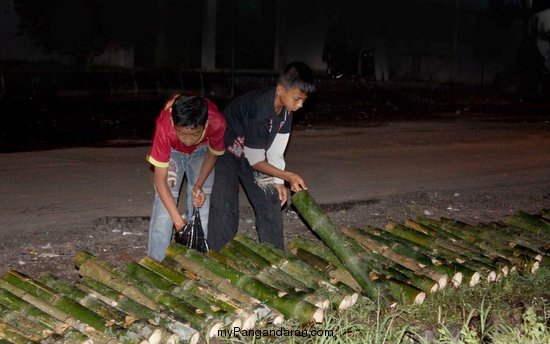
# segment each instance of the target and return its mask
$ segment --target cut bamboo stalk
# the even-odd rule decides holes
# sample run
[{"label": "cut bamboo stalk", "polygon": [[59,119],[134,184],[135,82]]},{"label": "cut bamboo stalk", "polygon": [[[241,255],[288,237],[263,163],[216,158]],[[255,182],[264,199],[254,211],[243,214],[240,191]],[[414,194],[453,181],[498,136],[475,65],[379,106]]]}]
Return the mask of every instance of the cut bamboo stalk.
[{"label": "cut bamboo stalk", "polygon": [[[183,300],[145,283],[138,281],[122,271],[114,268],[110,266],[105,262],[99,260],[89,253],[82,252],[77,255],[80,263],[80,269],[84,266],[93,266],[92,272],[101,271],[101,274],[97,274],[93,277],[100,282],[107,280],[116,287],[112,289],[117,290],[141,303],[140,300],[144,302],[142,304],[148,307],[152,301],[157,309],[161,307],[167,309],[188,322],[194,328],[202,332],[208,337],[212,337],[217,336],[217,330],[224,325],[221,321],[206,316],[203,312],[197,311],[197,309]],[[126,290],[131,290],[131,293],[126,294]],[[116,284],[112,282],[116,280]]]},{"label": "cut bamboo stalk", "polygon": [[158,343],[162,337],[170,341],[174,341],[178,338],[175,334],[165,333],[166,331],[160,328],[156,328],[143,321],[137,321],[137,319],[113,307],[97,298],[94,294],[85,292],[75,286],[70,285],[62,281],[50,273],[44,273],[39,276],[39,281],[59,293],[79,303],[83,306],[93,311],[103,317],[108,322],[113,322],[131,331],[148,340],[152,344]]},{"label": "cut bamboo stalk", "polygon": [[379,240],[385,240],[386,243],[391,244],[391,248],[396,252],[418,261],[423,264],[446,274],[451,277],[451,283],[454,287],[458,287],[463,282],[471,286],[477,285],[480,279],[480,273],[453,260],[449,259],[443,259],[439,256],[439,252],[418,245],[404,238],[392,234],[388,232],[371,226],[360,229],[368,235]]},{"label": "cut bamboo stalk", "polygon": [[201,295],[209,303],[224,310],[229,313],[233,313],[243,320],[242,328],[247,330],[254,328],[257,318],[256,312],[249,306],[232,299],[217,289],[193,279],[161,262],[146,256],[139,263],[139,265],[150,270],[160,277],[162,277],[171,283],[170,289],[179,294],[186,292],[192,293],[194,295]]},{"label": "cut bamboo stalk", "polygon": [[39,309],[59,320],[66,323],[70,326],[84,334],[93,340],[102,343],[111,344],[120,343],[117,339],[104,333],[99,331],[85,323],[78,320],[72,317],[58,308],[53,306],[37,297],[36,297],[13,285],[4,280],[0,279],[0,287],[6,290],[38,308]]},{"label": "cut bamboo stalk", "polygon": [[23,336],[29,340],[34,341],[39,341],[44,339],[50,336],[54,332],[45,326],[30,319],[25,318],[24,316],[12,310],[0,305],[0,322],[1,322],[18,330]]},{"label": "cut bamboo stalk", "polygon": [[366,263],[357,258],[358,252],[351,251],[347,243],[346,238],[335,226],[317,203],[313,199],[306,190],[302,190],[292,195],[292,201],[294,205],[308,224],[321,238],[325,243],[334,253],[355,279],[362,289],[363,293],[373,301],[380,300],[381,304],[385,306],[390,306],[395,305],[395,300],[389,293],[388,286],[384,283],[375,282],[370,279],[367,272],[362,266]]},{"label": "cut bamboo stalk", "polygon": [[179,259],[178,261],[166,256],[162,263],[178,271],[182,271],[200,276],[202,281],[207,281],[210,286],[219,290],[233,299],[241,303],[249,305],[251,306],[260,323],[273,324],[275,325],[280,324],[284,321],[284,316],[278,311],[261,303],[259,300],[253,297],[237,287],[231,284],[231,282],[224,278],[219,276],[203,266],[188,259]]},{"label": "cut bamboo stalk", "polygon": [[75,284],[79,288],[86,292],[94,293],[97,298],[112,306],[117,308],[127,313],[131,316],[138,319],[146,319],[154,324],[165,328],[176,335],[181,339],[187,341],[192,344],[196,344],[200,338],[199,332],[188,325],[174,319],[171,315],[164,312],[156,312],[111,288],[99,282],[89,278],[85,277]]},{"label": "cut bamboo stalk", "polygon": [[345,309],[352,306],[358,300],[358,293],[345,285],[337,286],[329,282],[330,276],[315,269],[313,269],[302,261],[288,254],[284,251],[266,243],[262,244],[251,238],[241,234],[237,234],[233,240],[248,248],[264,258],[270,263],[285,273],[291,276],[296,280],[302,281],[306,286],[310,286],[330,299],[333,308],[338,309]]},{"label": "cut bamboo stalk", "polygon": [[491,262],[478,261],[479,257],[475,257],[454,251],[455,247],[452,245],[436,238],[432,241],[429,236],[418,232],[414,232],[407,228],[401,225],[393,223],[388,223],[385,229],[390,233],[411,241],[418,245],[430,250],[435,250],[440,255],[445,257],[445,259],[461,264],[465,264],[473,269],[477,271],[486,271],[487,275],[486,276],[488,282],[496,281],[498,268]]},{"label": "cut bamboo stalk", "polygon": [[531,232],[537,235],[542,236],[546,240],[550,239],[550,224],[542,218],[527,213],[522,211],[517,211],[517,212],[505,219],[505,223]]},{"label": "cut bamboo stalk", "polygon": [[228,312],[226,307],[223,308],[210,301],[203,299],[203,296],[192,293],[188,290],[186,291],[152,271],[134,262],[130,262],[126,266],[124,270],[130,276],[135,279],[167,292],[183,300],[187,303],[201,311],[223,321],[225,325],[229,325],[233,328],[236,327],[243,328],[243,319],[238,316],[237,309],[232,309]]},{"label": "cut bamboo stalk", "polygon": [[[338,268],[322,258],[304,249],[297,247],[293,247],[292,241],[290,244],[293,254],[307,264],[321,272],[326,272],[329,277],[330,283],[348,288],[356,292],[361,292],[361,288],[350,273],[346,270],[342,268]],[[355,303],[357,301],[358,297],[354,302]]]},{"label": "cut bamboo stalk", "polygon": [[69,326],[65,323],[58,320],[16,296],[4,289],[0,289],[0,304],[7,308],[15,311],[25,317],[43,325],[54,333],[62,335],[69,329]]},{"label": "cut bamboo stalk", "polygon": [[394,262],[403,266],[413,271],[419,275],[428,277],[437,283],[437,284],[441,290],[446,286],[448,279],[448,275],[436,271],[414,259],[408,257],[395,252],[388,246],[383,244],[375,238],[368,236],[367,234],[356,229],[344,228],[342,230],[344,234],[356,240],[367,249],[378,253]]},{"label": "cut bamboo stalk", "polygon": [[312,322],[321,323],[324,315],[322,309],[302,300],[293,294],[288,294],[281,297],[277,296],[278,290],[268,286],[254,278],[243,274],[236,270],[205,255],[177,244],[171,244],[167,250],[167,256],[183,264],[190,261],[203,266],[220,277],[228,279],[232,283],[259,300],[278,310],[286,317],[291,317],[305,323]]},{"label": "cut bamboo stalk", "polygon": [[20,344],[37,343],[42,339],[37,336],[30,336],[13,326],[0,320],[0,338],[4,339],[11,343],[16,344]]}]

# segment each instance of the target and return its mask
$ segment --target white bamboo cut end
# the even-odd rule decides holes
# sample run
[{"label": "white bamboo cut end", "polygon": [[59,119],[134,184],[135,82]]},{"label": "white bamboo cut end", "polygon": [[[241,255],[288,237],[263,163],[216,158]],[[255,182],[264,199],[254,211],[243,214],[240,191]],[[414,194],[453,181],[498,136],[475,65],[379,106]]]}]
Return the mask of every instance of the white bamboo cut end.
[{"label": "white bamboo cut end", "polygon": [[423,303],[425,299],[426,295],[423,291],[416,296],[414,300],[414,304],[418,304],[419,305]]},{"label": "white bamboo cut end", "polygon": [[192,334],[188,341],[189,341],[190,344],[197,344],[199,342],[200,338],[200,336],[198,332],[197,332],[193,334]]},{"label": "white bamboo cut end", "polygon": [[[473,287],[479,283],[481,277],[479,272],[475,272],[472,276],[469,282],[469,286],[472,287]],[[495,275],[496,277],[496,274]]]},{"label": "white bamboo cut end", "polygon": [[461,284],[463,280],[463,274],[460,272],[458,272],[454,274],[451,280],[453,287],[458,288]]},{"label": "white bamboo cut end", "polygon": [[448,276],[446,275],[442,275],[437,281],[437,282],[439,286],[438,290],[442,290],[443,289],[447,286],[448,280]]},{"label": "white bamboo cut end", "polygon": [[487,276],[487,281],[489,282],[493,282],[497,280],[497,275],[495,271],[491,271]]},{"label": "white bamboo cut end", "polygon": [[323,321],[324,316],[324,312],[323,310],[319,308],[314,313],[312,319],[315,323],[322,323]]},{"label": "white bamboo cut end", "polygon": [[205,335],[209,338],[215,337],[218,336],[218,330],[222,328],[223,327],[223,323],[220,321],[212,321],[212,322],[207,328]]},{"label": "white bamboo cut end", "polygon": [[437,282],[435,283],[434,284],[430,290],[430,293],[434,293],[438,291],[440,288],[438,283]]}]

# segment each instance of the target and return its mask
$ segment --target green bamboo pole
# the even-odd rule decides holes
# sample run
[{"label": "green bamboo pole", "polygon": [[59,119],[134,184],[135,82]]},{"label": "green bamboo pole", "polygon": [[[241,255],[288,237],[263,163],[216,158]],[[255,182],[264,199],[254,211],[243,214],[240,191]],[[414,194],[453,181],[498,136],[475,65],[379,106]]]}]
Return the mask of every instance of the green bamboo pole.
[{"label": "green bamboo pole", "polygon": [[[192,327],[202,332],[209,337],[217,336],[217,330],[224,325],[221,321],[207,317],[201,312],[197,312],[196,308],[190,305],[183,300],[176,297],[168,293],[135,279],[123,272],[110,266],[105,262],[101,261],[88,252],[80,252],[75,259],[76,265],[80,267],[80,272],[83,276],[82,268],[87,268],[85,273],[87,277],[91,277],[104,284],[132,298],[136,301],[156,311],[165,308],[189,322]],[[153,303],[153,307],[148,306]]]},{"label": "green bamboo pole", "polygon": [[0,288],[4,289],[34,306],[57,319],[66,323],[70,326],[96,341],[103,343],[111,344],[120,343],[116,338],[95,329],[84,322],[72,317],[60,309],[41,299],[9,283],[3,279],[0,279]]},{"label": "green bamboo pole", "polygon": [[52,289],[35,280],[16,271],[12,270],[4,274],[3,280],[46,302],[84,323],[109,336],[118,337],[120,342],[127,343],[137,343],[141,341],[139,336],[133,333],[124,331],[121,327],[114,325],[112,326],[99,315],[74,301],[57,293]]},{"label": "green bamboo pole", "polygon": [[7,340],[12,343],[19,344],[38,343],[42,338],[35,336],[30,336],[29,334],[25,334],[24,332],[13,326],[0,320],[0,338]]},{"label": "green bamboo pole", "polygon": [[[357,229],[347,228],[341,229],[345,235],[356,240],[367,249],[376,252],[395,263],[413,271],[420,276],[425,276],[437,283],[438,289],[442,289],[446,286],[448,279],[447,274],[441,273],[433,269],[428,266],[419,262],[419,261],[400,254],[394,251],[387,245],[381,243],[380,241]],[[422,290],[426,291],[423,287]]]},{"label": "green bamboo pole", "polygon": [[[510,269],[514,266],[514,262],[508,257],[493,249],[486,245],[484,250],[477,246],[482,242],[479,239],[472,242],[461,238],[450,231],[445,230],[443,226],[439,226],[435,224],[429,225],[408,220],[404,227],[420,231],[424,230],[430,233],[429,236],[433,238],[436,244],[440,245],[462,254],[470,259],[473,259],[481,262],[499,271],[505,276],[509,273]],[[422,216],[418,218],[422,221]]]},{"label": "green bamboo pole", "polygon": [[83,277],[88,277],[102,283],[111,288],[116,290],[126,296],[154,311],[160,311],[161,307],[153,300],[123,279],[116,276],[94,256],[88,252],[80,251],[75,257],[75,265],[79,270],[80,275]]},{"label": "green bamboo pole", "polygon": [[323,310],[299,298],[293,294],[288,294],[281,297],[278,296],[278,290],[270,287],[258,280],[242,273],[205,255],[177,244],[171,244],[167,250],[167,256],[183,264],[188,261],[201,265],[220,277],[228,279],[233,284],[249,294],[281,312],[286,317],[291,317],[305,323],[314,322],[320,323],[323,319]]},{"label": "green bamboo pole", "polygon": [[[218,253],[211,251],[209,255],[233,268],[258,279],[267,285],[272,287],[285,293],[293,293],[305,300],[322,309],[326,309],[330,304],[328,297],[323,293],[316,292],[317,290],[310,288],[274,266],[262,257],[236,241],[231,241]],[[247,266],[246,270],[242,266]]]},{"label": "green bamboo pole", "polygon": [[543,218],[538,217],[527,213],[522,211],[517,211],[517,212],[505,219],[505,223],[531,232],[537,235],[542,236],[546,241],[550,240],[550,223]]},{"label": "green bamboo pole", "polygon": [[97,314],[106,319],[107,323],[112,322],[129,330],[143,338],[147,339],[151,343],[157,343],[163,338],[173,341],[177,339],[177,335],[168,333],[166,330],[156,327],[154,327],[143,321],[137,321],[137,319],[113,307],[99,299],[93,293],[87,293],[76,287],[62,281],[50,273],[42,273],[39,277],[39,281],[59,293],[77,302],[83,306],[93,311]]},{"label": "green bamboo pole", "polygon": [[[337,258],[324,244],[317,242],[300,239],[294,239],[289,245],[290,251],[297,257],[315,268],[321,272],[325,272],[329,275],[331,283],[342,283],[356,291],[361,292],[361,287],[350,273],[338,261],[338,265],[333,264],[331,257]],[[326,254],[323,254],[324,248],[326,248]]]},{"label": "green bamboo pole", "polygon": [[204,299],[204,295],[200,295],[184,290],[176,285],[165,279],[161,276],[150,270],[134,262],[129,262],[124,269],[127,274],[133,278],[169,293],[183,300],[187,303],[199,310],[207,314],[224,322],[224,323],[232,328],[236,327],[243,328],[243,322],[245,319],[241,318],[237,312],[237,309],[226,310],[227,308],[219,306],[211,300]]},{"label": "green bamboo pole", "polygon": [[219,276],[203,266],[188,259],[183,259],[175,260],[167,256],[162,262],[171,268],[181,272],[183,271],[188,274],[193,274],[201,282],[211,287],[218,289],[222,293],[227,295],[240,303],[250,305],[258,319],[259,323],[264,324],[271,324],[275,325],[280,324],[284,321],[284,316],[278,311],[261,303],[259,300],[253,297],[234,285],[227,279]]},{"label": "green bamboo pole", "polygon": [[93,293],[96,297],[104,302],[113,306],[123,311],[136,319],[144,319],[154,324],[167,329],[178,336],[179,338],[192,344],[196,344],[200,338],[199,332],[188,325],[173,318],[172,315],[163,311],[157,312],[152,310],[128,297],[113,289],[91,278],[84,277],[76,283],[77,287],[86,292]]},{"label": "green bamboo pole", "polygon": [[385,306],[389,306],[395,304],[395,299],[390,296],[387,285],[383,283],[374,282],[369,278],[368,273],[364,268],[365,261],[358,259],[358,253],[350,249],[345,236],[340,232],[306,190],[302,190],[292,195],[292,201],[294,205],[308,224],[321,238],[325,243],[334,253],[355,279],[362,289],[363,293],[373,301],[379,300]]},{"label": "green bamboo pole", "polygon": [[282,250],[277,248],[272,245],[264,243],[260,243],[245,235],[241,234],[237,234],[234,241],[247,248],[266,259],[270,264],[275,266],[282,271],[297,280],[302,281],[303,284],[316,290],[330,299],[333,308],[338,309],[345,309],[350,307],[357,302],[359,294],[352,289],[342,284],[340,287],[329,282],[330,277],[326,274],[322,273]]},{"label": "green bamboo pole", "polygon": [[418,221],[425,225],[429,225],[433,228],[440,228],[448,233],[456,233],[463,240],[478,247],[487,253],[486,255],[490,257],[498,257],[509,261],[510,269],[516,268],[522,270],[529,266],[534,266],[529,262],[532,260],[542,262],[543,254],[523,246],[516,243],[511,244],[515,238],[499,235],[495,235],[491,233],[484,232],[472,226],[442,218],[440,222],[419,216]]},{"label": "green bamboo pole", "polygon": [[422,233],[417,232],[398,224],[392,223],[388,223],[385,229],[388,232],[400,237],[411,241],[418,245],[431,250],[435,250],[439,255],[443,256],[447,259],[461,264],[465,264],[475,270],[487,271],[487,280],[490,282],[497,280],[497,272],[499,269],[494,262],[485,260],[480,261],[478,257],[462,252],[458,252],[455,250],[461,250],[451,244],[437,238],[432,239],[428,236]]},{"label": "green bamboo pole", "polygon": [[30,319],[25,318],[24,316],[12,310],[0,305],[0,321],[8,326],[11,326],[17,329],[23,336],[29,340],[34,341],[39,341],[44,339],[50,336],[54,332],[45,326]]},{"label": "green bamboo pole", "polygon": [[378,240],[385,240],[384,242],[390,244],[392,241],[391,249],[398,253],[414,259],[427,266],[429,266],[449,276],[454,287],[458,287],[463,282],[471,286],[475,286],[480,280],[480,273],[473,268],[465,266],[453,259],[455,257],[445,257],[441,258],[441,253],[432,249],[426,248],[406,239],[392,234],[386,231],[371,226],[367,226],[361,229],[363,232]]},{"label": "green bamboo pole", "polygon": [[29,319],[41,324],[49,329],[54,333],[59,334],[63,334],[70,328],[67,324],[58,320],[16,296],[4,289],[0,289],[0,305],[1,305],[18,313]]}]

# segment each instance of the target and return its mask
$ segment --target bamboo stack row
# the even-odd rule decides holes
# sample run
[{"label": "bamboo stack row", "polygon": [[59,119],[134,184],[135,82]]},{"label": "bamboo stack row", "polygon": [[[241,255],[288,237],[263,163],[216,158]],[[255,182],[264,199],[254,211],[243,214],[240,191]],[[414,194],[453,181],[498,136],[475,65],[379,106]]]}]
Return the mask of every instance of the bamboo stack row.
[{"label": "bamboo stack row", "polygon": [[292,197],[293,203],[309,226],[322,240],[325,244],[296,240],[290,244],[290,249],[298,258],[321,270],[326,271],[336,279],[362,292],[365,296],[386,306],[393,306],[399,303],[422,303],[427,295],[449,286],[457,287],[461,285],[474,286],[484,279],[488,282],[494,282],[513,272],[534,272],[541,266],[550,266],[550,210],[544,210],[538,215],[518,211],[503,222],[482,223],[475,226],[447,218],[436,220],[423,216],[407,221],[403,224],[389,223],[383,228],[368,226],[361,228],[337,228],[307,191],[300,191]]},{"label": "bamboo stack row", "polygon": [[503,222],[472,225],[444,218],[438,220],[422,217],[400,224],[390,223],[383,229],[370,226],[359,228],[337,228],[306,191],[300,191],[293,196],[292,201],[302,217],[322,241],[293,240],[287,252],[239,234],[220,251],[204,254],[177,244],[171,244],[162,263],[146,256],[138,262],[130,262],[121,267],[115,267],[88,252],[79,252],[75,258],[75,266],[79,269],[80,279],[74,283],[68,283],[47,272],[32,278],[14,270],[6,272],[0,280],[0,343],[196,343],[202,338],[216,337],[223,329],[239,328],[248,330],[293,319],[304,324],[322,323],[326,312],[336,312],[353,306],[361,295],[387,306],[410,303],[422,303],[427,295],[448,286],[475,285],[482,280],[496,281],[514,271],[531,272],[549,263],[550,239],[550,212],[544,211],[538,215],[518,212]]}]

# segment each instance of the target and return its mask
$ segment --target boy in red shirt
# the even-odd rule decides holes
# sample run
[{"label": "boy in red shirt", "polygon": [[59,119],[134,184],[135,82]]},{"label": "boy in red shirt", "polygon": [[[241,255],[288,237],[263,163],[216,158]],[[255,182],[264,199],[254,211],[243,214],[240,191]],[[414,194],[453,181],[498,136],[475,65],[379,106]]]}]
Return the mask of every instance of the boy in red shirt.
[{"label": "boy in red shirt", "polygon": [[205,98],[197,96],[176,95],[168,101],[156,121],[156,125],[152,148],[147,159],[154,167],[155,196],[149,231],[148,255],[160,261],[165,258],[165,252],[171,241],[173,227],[177,230],[181,230],[185,226],[185,221],[178,208],[177,204],[184,174],[187,180],[187,200],[188,218],[192,213],[193,207],[200,208],[200,214],[205,236],[207,236],[210,197],[214,178],[214,167],[217,157],[224,153],[224,141],[226,125],[226,121],[214,104]]}]

